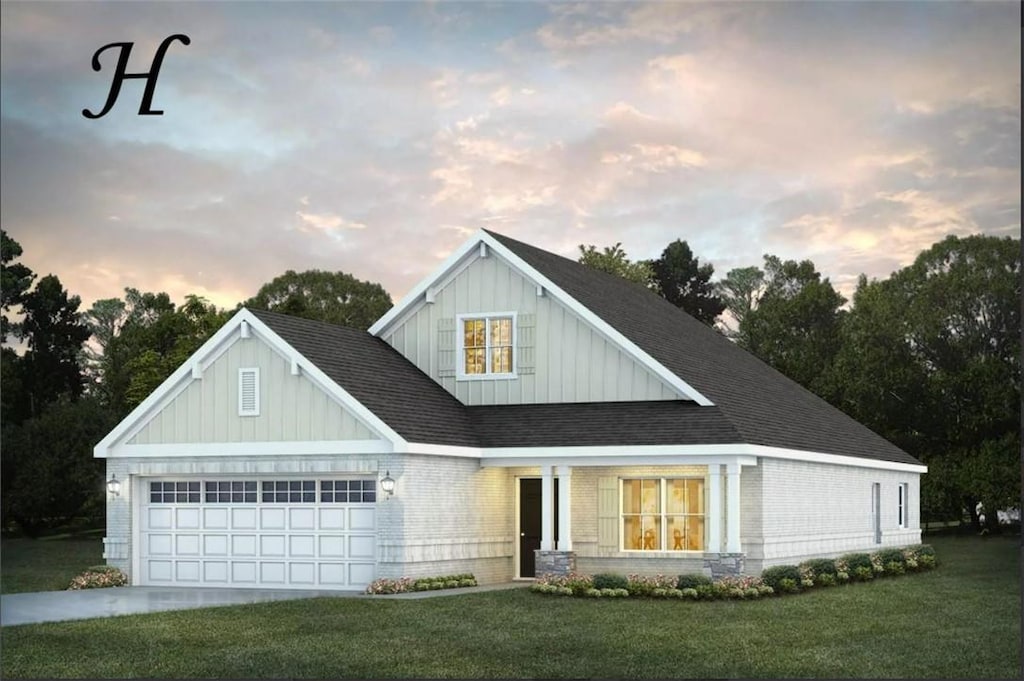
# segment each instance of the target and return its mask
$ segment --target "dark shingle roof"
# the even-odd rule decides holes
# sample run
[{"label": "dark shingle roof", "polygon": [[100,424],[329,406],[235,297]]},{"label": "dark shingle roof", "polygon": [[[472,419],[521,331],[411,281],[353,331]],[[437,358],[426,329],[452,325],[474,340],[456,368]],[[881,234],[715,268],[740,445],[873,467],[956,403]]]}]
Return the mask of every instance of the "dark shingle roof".
[{"label": "dark shingle roof", "polygon": [[482,447],[505,447],[556,446],[733,444],[741,441],[735,430],[717,407],[702,407],[689,400],[672,401],[616,402],[505,405],[466,407]]},{"label": "dark shingle roof", "polygon": [[643,287],[491,231],[487,233],[710,400],[734,428],[741,442],[920,465],[918,460],[739,347],[725,337]]},{"label": "dark shingle roof", "polygon": [[389,426],[410,442],[471,446],[479,445],[476,436],[464,407],[460,402],[385,342],[365,331],[266,311],[249,309],[266,325]]}]

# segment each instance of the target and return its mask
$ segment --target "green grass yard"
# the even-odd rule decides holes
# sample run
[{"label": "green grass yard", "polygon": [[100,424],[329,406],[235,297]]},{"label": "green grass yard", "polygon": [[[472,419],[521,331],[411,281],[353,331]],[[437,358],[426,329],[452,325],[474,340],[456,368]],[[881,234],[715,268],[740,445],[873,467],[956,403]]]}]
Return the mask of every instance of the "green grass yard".
[{"label": "green grass yard", "polygon": [[103,563],[102,529],[89,532],[82,532],[71,535],[65,534],[34,539],[26,538],[4,538],[0,544],[0,594],[60,590],[66,589],[72,579],[87,567]]},{"label": "green grass yard", "polygon": [[366,678],[439,677],[504,678],[881,677],[1014,678],[1021,672],[1020,538],[931,538],[942,564],[935,571],[756,601],[697,602],[642,600],[593,600],[543,596],[520,590],[413,600],[329,598],[2,628],[2,677],[243,677]]}]

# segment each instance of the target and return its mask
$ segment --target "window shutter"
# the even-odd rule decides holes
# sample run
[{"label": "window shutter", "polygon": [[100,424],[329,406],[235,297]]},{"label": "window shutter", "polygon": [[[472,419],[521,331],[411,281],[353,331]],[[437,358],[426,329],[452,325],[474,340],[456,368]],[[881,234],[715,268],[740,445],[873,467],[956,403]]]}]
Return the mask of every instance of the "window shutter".
[{"label": "window shutter", "polygon": [[598,550],[600,555],[609,555],[619,552],[619,480],[615,477],[600,477],[598,481]]},{"label": "window shutter", "polygon": [[522,375],[534,374],[536,369],[535,351],[536,339],[536,314],[519,314],[517,318],[516,341],[516,360],[517,374]]},{"label": "window shutter", "polygon": [[260,412],[260,401],[259,368],[243,368],[239,370],[238,410],[240,416],[258,416]]},{"label": "window shutter", "polygon": [[455,344],[456,322],[454,318],[443,318],[438,320],[438,377],[451,377],[456,375],[456,349]]}]

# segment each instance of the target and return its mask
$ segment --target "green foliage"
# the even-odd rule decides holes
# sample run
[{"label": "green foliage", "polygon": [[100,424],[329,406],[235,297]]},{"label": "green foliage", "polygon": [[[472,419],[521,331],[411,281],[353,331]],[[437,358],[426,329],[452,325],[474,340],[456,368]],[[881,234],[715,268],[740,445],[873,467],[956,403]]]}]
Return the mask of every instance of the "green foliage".
[{"label": "green foliage", "polygon": [[115,567],[102,565],[88,568],[80,574],[73,578],[68,586],[68,590],[75,590],[116,587],[128,585],[128,580],[125,574]]},{"label": "green foliage", "polygon": [[706,324],[712,325],[725,308],[725,303],[717,294],[715,286],[709,282],[715,270],[710,263],[701,264],[698,258],[694,256],[687,242],[677,239],[666,247],[659,258],[650,262],[652,274],[652,288],[669,302]]},{"label": "green foliage", "polygon": [[779,565],[766,568],[761,572],[761,580],[777,592],[786,591],[783,587],[783,580],[789,580],[794,586],[800,583],[802,576],[798,567],[794,565]]},{"label": "green foliage", "polygon": [[623,575],[612,573],[602,573],[593,575],[593,586],[597,589],[626,589],[628,586],[628,579]]},{"label": "green foliage", "polygon": [[829,558],[820,558],[816,559],[810,559],[799,564],[800,571],[809,573],[812,578],[816,578],[821,575],[830,575],[834,576],[837,572],[835,561]]},{"label": "green foliage", "polygon": [[734,268],[728,272],[725,278],[716,285],[719,294],[727,309],[732,320],[732,324],[723,324],[726,328],[726,334],[738,340],[742,346],[747,347],[747,341],[742,332],[744,319],[756,308],[764,289],[764,272],[757,267]]},{"label": "green foliage", "polygon": [[92,457],[92,448],[114,425],[114,419],[95,399],[86,397],[75,402],[61,401],[50,405],[42,414],[19,425],[5,425],[2,431],[2,499],[4,519],[14,519],[27,533],[32,534],[43,528],[62,524],[82,514],[104,517],[104,461]]},{"label": "green foliage", "polygon": [[695,589],[701,585],[710,585],[712,582],[711,578],[702,574],[683,574],[678,576],[676,588],[684,590],[687,589]]},{"label": "green foliage", "polygon": [[905,565],[905,557],[902,549],[893,548],[879,549],[872,555],[872,559],[882,563],[884,565],[891,563],[897,563],[901,565]]},{"label": "green foliage", "polygon": [[242,303],[242,307],[279,312],[285,314],[354,328],[367,329],[392,307],[392,299],[380,284],[360,280],[342,271],[331,272],[319,270],[288,271],[263,285],[255,296]]},{"label": "green foliage", "polygon": [[10,238],[6,232],[0,229],[0,309],[3,313],[0,317],[0,342],[5,342],[9,333],[18,333],[20,325],[12,324],[7,315],[15,307],[21,305],[36,275],[26,266],[20,263],[10,264],[22,255],[23,251],[19,243]]},{"label": "green foliage", "polygon": [[611,247],[605,247],[601,252],[593,245],[579,245],[580,253],[579,262],[589,267],[624,278],[629,281],[648,287],[653,285],[654,273],[650,264],[645,261],[631,262],[619,242]]},{"label": "green foliage", "polygon": [[774,368],[812,391],[824,394],[830,384],[829,369],[840,346],[842,313],[839,309],[846,301],[815,268],[811,261],[782,261],[777,256],[765,255],[765,288],[756,308],[746,313],[740,327],[739,343]]}]

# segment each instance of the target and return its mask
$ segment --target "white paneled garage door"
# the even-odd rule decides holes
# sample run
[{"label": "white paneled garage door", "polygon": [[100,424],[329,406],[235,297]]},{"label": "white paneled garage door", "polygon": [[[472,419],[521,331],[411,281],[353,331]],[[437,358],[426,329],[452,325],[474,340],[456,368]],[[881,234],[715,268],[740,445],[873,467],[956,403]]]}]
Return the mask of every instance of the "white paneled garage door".
[{"label": "white paneled garage door", "polygon": [[375,529],[376,479],[352,478],[308,479],[256,478],[209,478],[199,479],[143,479],[140,535],[140,582],[145,585],[275,588],[362,589],[374,579],[376,558],[376,533]]}]

